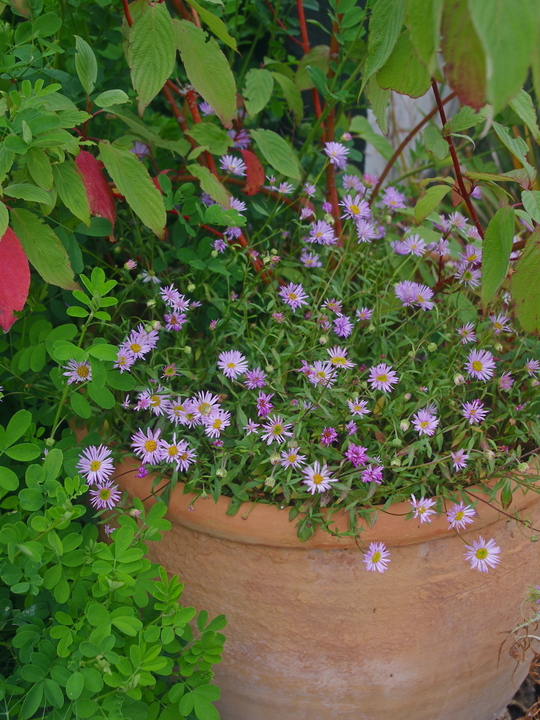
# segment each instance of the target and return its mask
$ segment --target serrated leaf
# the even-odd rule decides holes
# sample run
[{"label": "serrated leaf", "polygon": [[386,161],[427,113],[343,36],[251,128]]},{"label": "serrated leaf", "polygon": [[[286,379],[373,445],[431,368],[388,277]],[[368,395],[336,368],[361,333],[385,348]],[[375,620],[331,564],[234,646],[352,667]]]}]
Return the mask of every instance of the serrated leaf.
[{"label": "serrated leaf", "polygon": [[273,76],[271,72],[265,69],[252,68],[247,74],[245,86],[243,96],[244,94],[246,108],[251,119],[266,107],[272,96],[274,84]]},{"label": "serrated leaf", "polygon": [[391,54],[384,65],[377,73],[377,83],[384,89],[390,89],[402,94],[415,98],[420,97],[428,91],[431,85],[431,77],[425,66],[421,63],[416,50],[411,41],[408,31],[404,31],[398,39]]},{"label": "serrated leaf", "polygon": [[406,23],[409,29],[411,40],[421,61],[431,74],[435,71],[436,64],[436,55],[439,45],[441,20],[442,16],[443,0],[407,0],[406,7]]},{"label": "serrated leaf", "polygon": [[511,107],[530,130],[536,142],[540,144],[540,129],[538,125],[536,110],[531,96],[522,88],[515,97],[509,103]]},{"label": "serrated leaf", "polygon": [[31,212],[23,209],[13,208],[11,212],[11,217],[14,230],[30,262],[45,281],[69,290],[75,290],[80,288],[74,279],[74,274],[70,264],[67,252],[59,239],[53,231],[46,223]]},{"label": "serrated leaf", "polygon": [[303,117],[303,101],[300,92],[295,84],[292,80],[281,73],[271,72],[274,79],[280,86],[286,101],[294,117],[296,124],[300,124]]},{"label": "serrated leaf", "polygon": [[173,23],[175,31],[176,42],[189,81],[206,102],[210,104],[226,128],[232,127],[232,120],[236,114],[236,88],[233,75],[227,60],[216,41],[212,37],[206,42],[207,34],[192,23],[185,20],[180,21],[175,19]]},{"label": "serrated leaf", "polygon": [[190,5],[196,10],[202,22],[206,24],[213,34],[234,50],[238,49],[236,41],[229,33],[226,24],[218,17],[202,6],[194,0],[187,0]]},{"label": "serrated leaf", "polygon": [[377,0],[373,8],[369,26],[368,49],[361,89],[362,91],[371,77],[382,68],[390,56],[401,32],[405,15],[405,0]]},{"label": "serrated leaf", "polygon": [[294,83],[299,91],[315,88],[309,72],[308,68],[316,68],[321,71],[324,76],[327,76],[329,65],[329,56],[330,48],[326,45],[319,45],[312,48],[309,52],[304,54],[300,61],[296,73]]},{"label": "serrated leaf", "polygon": [[47,192],[53,188],[53,177],[51,164],[50,160],[45,151],[40,148],[31,147],[28,151],[26,156],[27,160],[27,167],[31,177],[37,185]]},{"label": "serrated leaf", "polygon": [[301,169],[295,152],[285,139],[272,131],[260,129],[261,130],[251,130],[250,133],[262,154],[269,164],[276,170],[287,177],[297,180],[301,180]]},{"label": "serrated leaf", "polygon": [[3,189],[3,193],[8,196],[13,198],[22,199],[26,201],[42,203],[46,205],[50,204],[50,197],[46,191],[37,186],[25,183],[21,183],[8,186]]},{"label": "serrated leaf", "polygon": [[527,172],[530,179],[532,180],[536,175],[536,170],[531,166],[526,157],[529,150],[528,146],[524,139],[520,137],[514,137],[508,128],[494,121],[492,124],[494,130],[498,137],[505,146],[521,163]]},{"label": "serrated leaf", "polygon": [[431,156],[440,161],[444,160],[449,154],[449,144],[443,137],[440,130],[434,126],[428,126],[423,133],[426,150]]},{"label": "serrated leaf", "polygon": [[133,86],[138,95],[138,111],[141,116],[147,106],[159,92],[171,74],[174,68],[176,52],[175,37],[171,19],[165,3],[152,3],[134,22],[129,33],[127,58],[130,69]]},{"label": "serrated leaf", "polygon": [[486,104],[486,64],[484,50],[470,18],[467,0],[455,0],[455,2],[446,2],[444,6],[442,25],[442,47],[445,63],[445,75],[451,87],[457,94],[463,104],[469,105],[478,110]]},{"label": "serrated leaf", "polygon": [[467,0],[472,22],[480,40],[487,59],[487,97],[496,114],[519,92],[526,78],[532,52],[538,41],[538,30],[540,22],[540,3],[536,0],[491,0],[487,3],[483,0]]},{"label": "serrated leaf", "polygon": [[540,224],[540,191],[523,191],[521,195],[523,205],[526,211],[531,217],[535,222]]},{"label": "serrated leaf", "polygon": [[[7,228],[0,239],[0,254],[2,271],[0,275],[0,326],[6,333],[16,320],[14,312],[23,310],[28,295],[30,283],[30,272],[27,257],[16,235],[11,228]],[[4,207],[6,215],[8,209]],[[0,208],[2,216],[4,211]]]},{"label": "serrated leaf", "polygon": [[121,89],[113,89],[100,93],[94,100],[94,104],[101,108],[108,108],[118,104],[122,104],[130,102],[129,96]]},{"label": "serrated leaf", "polygon": [[368,83],[365,91],[377,123],[381,131],[384,135],[388,134],[388,114],[387,110],[390,102],[391,91],[382,89],[377,82],[376,77],[372,76]]},{"label": "serrated leaf", "polygon": [[514,209],[510,207],[503,207],[498,210],[487,227],[483,244],[482,277],[481,297],[484,307],[492,300],[506,276],[513,242],[514,230]]},{"label": "serrated leaf", "polygon": [[190,173],[196,176],[199,180],[202,188],[212,199],[223,207],[228,209],[230,195],[225,187],[216,176],[212,174],[208,168],[198,165],[189,165],[187,169]]},{"label": "serrated leaf", "polygon": [[53,165],[53,174],[55,186],[62,201],[70,211],[86,225],[90,226],[90,213],[88,200],[84,184],[75,164],[72,160],[66,160],[65,162]]},{"label": "serrated leaf", "polygon": [[218,155],[222,155],[226,153],[228,148],[233,145],[233,141],[223,129],[212,123],[208,122],[195,123],[186,134],[194,138],[199,145],[208,147],[211,153]]},{"label": "serrated leaf", "polygon": [[163,238],[166,222],[166,213],[162,196],[152,181],[144,165],[131,153],[123,148],[111,145],[107,142],[99,143],[100,151],[100,157],[115,184],[133,210],[139,217],[145,226],[152,230],[159,238]]},{"label": "serrated leaf", "polygon": [[92,49],[88,43],[77,35],[75,35],[76,46],[75,61],[76,72],[80,82],[87,95],[90,95],[94,89],[98,71],[96,58]]},{"label": "serrated leaf", "polygon": [[383,136],[374,131],[366,117],[362,116],[354,116],[351,120],[349,127],[349,131],[356,134],[363,139],[369,144],[373,146],[387,161],[393,156],[394,149],[388,140]]},{"label": "serrated leaf", "polygon": [[442,134],[447,135],[451,133],[458,133],[464,130],[472,127],[484,121],[484,117],[480,114],[476,113],[471,107],[464,105],[458,112],[458,113],[448,120],[443,127]]},{"label": "serrated leaf", "polygon": [[537,280],[540,276],[540,228],[537,228],[529,237],[525,248],[516,264],[514,273],[512,274],[510,288],[514,306],[515,313],[523,330],[533,334],[540,335],[540,284]]},{"label": "serrated leaf", "polygon": [[428,188],[423,196],[418,200],[414,209],[414,215],[415,221],[418,225],[434,211],[442,200],[452,188],[448,185],[437,185]]}]

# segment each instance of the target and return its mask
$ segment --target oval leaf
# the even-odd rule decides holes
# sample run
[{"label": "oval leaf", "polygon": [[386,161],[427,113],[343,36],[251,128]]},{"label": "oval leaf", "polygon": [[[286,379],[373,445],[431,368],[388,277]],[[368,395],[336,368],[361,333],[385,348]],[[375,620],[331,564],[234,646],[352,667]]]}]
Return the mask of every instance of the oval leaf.
[{"label": "oval leaf", "polygon": [[487,228],[483,245],[482,278],[481,298],[484,306],[488,304],[494,296],[507,274],[509,259],[512,250],[514,230],[514,209],[510,207],[503,207],[494,215]]},{"label": "oval leaf", "polygon": [[159,238],[163,238],[166,224],[166,213],[162,197],[152,181],[144,165],[131,152],[117,146],[113,146],[106,142],[100,142],[100,157],[115,184],[133,210],[139,217],[145,226],[152,230]]},{"label": "oval leaf", "polygon": [[446,195],[451,189],[451,186],[447,185],[436,185],[427,189],[425,195],[419,199],[414,209],[414,215],[415,221],[418,225],[435,209]]},{"label": "oval leaf", "polygon": [[272,73],[265,69],[252,68],[247,74],[245,87],[244,91],[245,105],[249,115],[252,118],[266,107],[272,96],[274,85],[274,81]]},{"label": "oval leaf", "polygon": [[297,180],[301,180],[301,169],[295,153],[286,140],[272,131],[271,130],[251,130],[250,133],[262,154],[269,164],[276,170],[287,177]]},{"label": "oval leaf", "polygon": [[229,203],[230,195],[222,183],[206,168],[196,164],[187,166],[187,170],[198,178],[200,182],[202,190],[208,194],[216,202],[225,208],[229,208]]},{"label": "oval leaf", "polygon": [[246,184],[243,191],[246,195],[253,195],[257,193],[265,181],[265,174],[264,169],[258,157],[252,152],[248,150],[241,149],[240,151],[242,155],[247,168],[246,177]]},{"label": "oval leaf", "polygon": [[67,208],[78,218],[89,227],[90,223],[90,213],[88,199],[83,181],[77,170],[74,162],[70,160],[57,164],[53,165],[53,174],[55,186],[62,201]]},{"label": "oval leaf", "polygon": [[82,150],[75,160],[78,169],[81,174],[86,192],[91,215],[108,219],[114,228],[116,218],[116,210],[114,198],[110,187],[102,171],[103,164],[98,160],[89,152]]},{"label": "oval leaf", "polygon": [[531,235],[523,252],[517,263],[511,278],[511,294],[515,304],[515,312],[522,329],[526,332],[540,335],[540,284],[537,280],[540,276],[540,229],[537,228]]},{"label": "oval leaf", "polygon": [[94,89],[98,71],[96,58],[92,49],[86,41],[75,35],[76,46],[75,61],[76,72],[80,82],[87,95],[89,95]]},{"label": "oval leaf", "polygon": [[377,81],[381,88],[394,90],[396,92],[415,98],[420,97],[426,93],[431,85],[430,75],[426,68],[419,59],[417,52],[410,39],[409,33],[405,31],[400,36],[390,56],[377,75]]}]

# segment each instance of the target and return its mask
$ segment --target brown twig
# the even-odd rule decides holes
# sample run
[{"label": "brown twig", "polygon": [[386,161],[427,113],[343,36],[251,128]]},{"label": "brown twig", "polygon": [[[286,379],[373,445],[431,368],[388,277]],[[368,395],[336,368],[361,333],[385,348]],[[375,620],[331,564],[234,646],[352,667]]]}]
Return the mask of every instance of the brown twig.
[{"label": "brown twig", "polygon": [[171,0],[171,4],[179,15],[184,19],[193,22],[193,20],[188,11],[182,0]]},{"label": "brown twig", "polygon": [[[377,196],[384,181],[398,158],[409,143],[429,120],[439,111],[439,107],[436,105],[408,134],[400,144],[387,163],[376,185],[375,185],[370,197],[369,204],[372,205]],[[456,96],[456,92],[451,92],[442,102],[443,105],[447,103]]]},{"label": "brown twig", "polygon": [[[478,218],[470,197],[470,195],[465,186],[456,150],[451,136],[449,135],[444,137],[448,143],[454,167],[457,182],[460,190],[460,194],[468,209],[471,217],[482,239],[484,239],[484,230]],[[432,87],[436,100],[443,127],[447,122],[443,104],[439,92],[436,80],[432,80]]]},{"label": "brown twig", "polygon": [[267,5],[273,16],[279,26],[287,35],[291,40],[301,47],[303,47],[302,43],[297,38],[293,36],[283,23],[277,16],[274,8],[269,0],[265,0]]},{"label": "brown twig", "polygon": [[[301,45],[306,55],[310,50],[310,44],[303,4],[303,0],[297,0],[297,10],[302,40]],[[312,88],[312,96],[316,117],[319,118],[322,113],[322,109],[319,94],[316,88]],[[323,132],[323,143],[325,139],[325,128],[323,123],[321,123],[321,128]]]}]

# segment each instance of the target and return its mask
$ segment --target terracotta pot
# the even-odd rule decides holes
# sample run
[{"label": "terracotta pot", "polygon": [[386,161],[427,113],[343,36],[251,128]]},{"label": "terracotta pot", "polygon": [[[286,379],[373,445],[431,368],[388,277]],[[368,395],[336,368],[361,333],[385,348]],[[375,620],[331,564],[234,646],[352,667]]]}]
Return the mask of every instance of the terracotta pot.
[{"label": "terracotta pot", "polygon": [[[465,546],[441,516],[426,526],[402,517],[381,515],[374,527],[362,533],[363,542],[385,541],[391,553],[391,563],[385,575],[366,571],[362,555],[351,538],[339,540],[319,531],[307,543],[300,543],[286,512],[269,505],[245,503],[235,517],[225,515],[228,499],[194,501],[180,486],[173,491],[168,514],[173,526],[160,543],[152,544],[151,558],[185,581],[183,602],[227,617],[225,654],[214,679],[223,691],[218,707],[224,720],[494,720],[507,704],[527,673],[526,665],[517,667],[506,646],[498,658],[505,633],[520,621],[519,607],[526,587],[537,579],[538,548],[514,521],[480,502],[479,516],[466,534],[467,539],[494,538],[502,551],[500,566],[486,574],[472,570],[463,556]],[[120,467],[116,481],[132,496],[148,497],[149,479],[137,480],[129,462]],[[540,526],[540,495],[530,492],[516,495],[513,509]],[[405,514],[410,508],[407,504],[392,506],[392,512]]]}]

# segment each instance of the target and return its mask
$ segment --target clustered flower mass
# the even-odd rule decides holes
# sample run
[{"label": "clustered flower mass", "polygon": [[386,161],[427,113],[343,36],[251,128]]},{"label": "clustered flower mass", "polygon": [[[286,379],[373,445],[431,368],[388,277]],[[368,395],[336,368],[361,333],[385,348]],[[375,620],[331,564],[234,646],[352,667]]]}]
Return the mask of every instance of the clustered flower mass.
[{"label": "clustered flower mass", "polygon": [[[339,238],[327,202],[318,203],[316,186],[308,184],[296,191],[299,201],[297,220],[270,238],[252,236],[253,246],[247,253],[236,244],[237,227],[214,243],[214,257],[224,255],[224,262],[246,262],[245,282],[227,297],[207,297],[203,304],[184,295],[167,272],[161,277],[151,269],[140,274],[147,292],[153,293],[152,318],[129,328],[119,341],[116,368],[137,378],[136,396],[123,398],[128,415],[119,431],[141,462],[140,478],[149,471],[180,473],[189,491],[229,495],[235,503],[254,499],[294,509],[306,537],[319,525],[332,530],[327,510],[348,512],[354,530],[359,517],[368,519],[383,502],[407,501],[411,517],[422,524],[445,512],[449,527],[460,533],[475,521],[476,501],[466,493],[469,486],[516,469],[523,473],[530,457],[540,445],[538,422],[538,346],[533,338],[519,337],[512,321],[508,297],[504,293],[492,315],[484,316],[477,311],[482,252],[478,231],[458,211],[411,228],[405,194],[388,186],[377,203],[368,202],[376,177],[343,174],[340,206],[344,228]],[[116,491],[110,484],[103,447],[81,459],[80,470],[96,487],[92,503],[110,508]],[[484,572],[499,563],[499,547],[481,538],[465,546],[470,566]],[[390,564],[389,553],[381,542],[365,549],[366,570],[384,572]],[[346,170],[348,147],[328,142],[325,153],[337,170]],[[64,370],[68,383],[84,383],[91,369],[71,361]],[[238,176],[246,171],[243,162],[232,154],[222,157],[221,168]],[[267,266],[264,287],[248,265],[256,256]],[[277,202],[276,217],[295,206]],[[233,198],[230,206],[243,213],[247,205]]]}]

